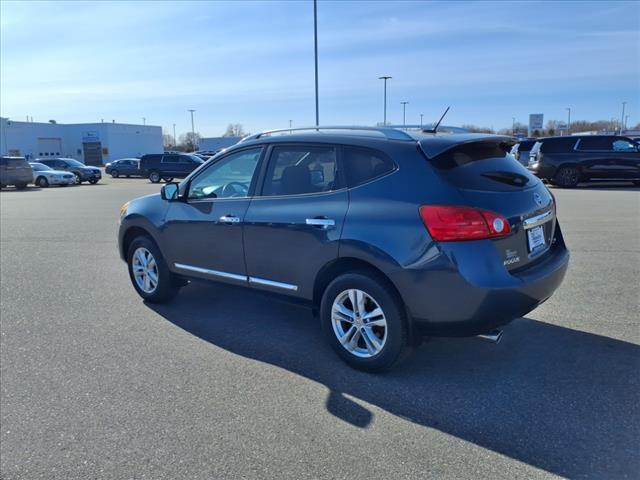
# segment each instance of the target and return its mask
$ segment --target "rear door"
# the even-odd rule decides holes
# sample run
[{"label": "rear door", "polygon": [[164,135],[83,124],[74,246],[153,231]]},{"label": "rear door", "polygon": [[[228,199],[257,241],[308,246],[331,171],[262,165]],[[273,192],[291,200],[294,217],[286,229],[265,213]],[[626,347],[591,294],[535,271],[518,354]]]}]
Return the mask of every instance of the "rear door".
[{"label": "rear door", "polygon": [[524,267],[542,257],[549,250],[555,229],[555,207],[553,198],[542,182],[516,161],[508,152],[511,145],[498,138],[459,144],[429,160],[442,179],[457,189],[465,200],[464,205],[488,210],[503,215],[509,222],[512,234],[506,237],[493,240],[507,270],[514,270]]},{"label": "rear door", "polygon": [[180,164],[179,165],[180,156],[177,154],[164,154],[162,158],[160,166],[161,174],[164,177],[180,177],[181,173]]},{"label": "rear door", "polygon": [[598,135],[591,137],[582,137],[576,146],[577,157],[580,159],[580,163],[588,177],[594,179],[602,179],[617,178],[620,174],[619,160],[616,157],[612,144],[615,137],[611,136],[602,136]]},{"label": "rear door", "polygon": [[263,186],[252,201],[246,214],[244,239],[247,270],[251,285],[257,288],[295,295],[304,298],[312,298],[314,280],[319,270],[330,261],[338,257],[339,240],[348,206],[348,194],[338,166],[338,148],[331,145],[299,144],[276,145],[270,148],[268,162],[263,170]]}]

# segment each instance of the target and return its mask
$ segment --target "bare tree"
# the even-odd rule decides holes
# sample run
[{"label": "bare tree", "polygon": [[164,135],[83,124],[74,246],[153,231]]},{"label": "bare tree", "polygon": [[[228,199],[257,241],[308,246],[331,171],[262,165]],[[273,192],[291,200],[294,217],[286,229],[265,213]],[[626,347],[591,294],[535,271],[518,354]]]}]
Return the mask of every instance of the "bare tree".
[{"label": "bare tree", "polygon": [[179,142],[178,149],[180,150],[189,152],[197,150],[201,139],[200,133],[196,132],[194,133],[190,132],[179,135]]},{"label": "bare tree", "polygon": [[475,133],[496,133],[493,129],[485,127],[479,127],[474,125],[468,124],[464,124],[466,125],[462,125],[462,127],[470,132]]},{"label": "bare tree", "polygon": [[173,136],[169,134],[165,133],[163,133],[163,146],[165,150],[168,149],[175,147],[174,140]]},{"label": "bare tree", "polygon": [[248,133],[245,132],[241,123],[229,123],[225,132],[222,137],[242,137],[247,135]]}]

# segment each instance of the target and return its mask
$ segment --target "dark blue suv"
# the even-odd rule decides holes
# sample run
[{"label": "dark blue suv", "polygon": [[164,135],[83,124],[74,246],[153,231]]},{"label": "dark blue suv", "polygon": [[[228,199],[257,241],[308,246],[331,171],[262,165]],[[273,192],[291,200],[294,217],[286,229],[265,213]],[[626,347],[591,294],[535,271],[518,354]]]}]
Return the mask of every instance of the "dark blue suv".
[{"label": "dark blue suv", "polygon": [[194,155],[174,152],[168,152],[163,154],[151,154],[143,155],[140,160],[139,165],[140,174],[144,177],[148,177],[151,182],[157,183],[161,180],[170,181],[174,178],[184,178],[197,168],[203,163],[202,159]]},{"label": "dark blue suv", "polygon": [[569,257],[556,215],[555,200],[545,186],[508,153],[513,143],[510,137],[479,134],[410,133],[393,129],[327,127],[304,131],[273,131],[251,136],[205,163],[179,184],[166,184],[160,194],[135,199],[122,207],[119,234],[120,256],[127,262],[133,287],[148,302],[167,302],[190,280],[211,280],[288,295],[309,304],[318,313],[326,337],[339,355],[351,366],[372,372],[390,368],[424,335],[463,336],[485,334],[531,311],[551,296],[564,279]]}]

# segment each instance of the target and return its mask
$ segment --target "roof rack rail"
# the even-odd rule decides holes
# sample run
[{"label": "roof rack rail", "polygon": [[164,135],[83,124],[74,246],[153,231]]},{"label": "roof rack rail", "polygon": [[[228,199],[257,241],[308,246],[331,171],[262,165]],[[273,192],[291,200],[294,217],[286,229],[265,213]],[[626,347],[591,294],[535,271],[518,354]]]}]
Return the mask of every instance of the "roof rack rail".
[{"label": "roof rack rail", "polygon": [[276,133],[284,133],[298,131],[310,131],[333,130],[350,130],[357,131],[378,132],[382,134],[385,138],[393,140],[402,140],[415,141],[415,138],[403,131],[395,128],[383,127],[375,127],[343,126],[313,126],[307,127],[284,128],[264,131],[256,134],[252,134],[245,137],[238,143],[253,140]]}]

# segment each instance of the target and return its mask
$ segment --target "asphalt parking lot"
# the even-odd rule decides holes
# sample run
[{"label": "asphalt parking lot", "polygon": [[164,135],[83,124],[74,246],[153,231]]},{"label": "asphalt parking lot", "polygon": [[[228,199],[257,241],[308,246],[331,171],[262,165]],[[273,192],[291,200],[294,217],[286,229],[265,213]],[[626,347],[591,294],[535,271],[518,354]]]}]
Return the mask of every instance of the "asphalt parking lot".
[{"label": "asphalt parking lot", "polygon": [[105,179],[96,186],[1,191],[1,338],[1,479],[118,479],[303,478],[397,479],[404,478],[639,478],[640,469],[640,189],[607,185],[573,190],[553,189],[559,204],[559,217],[573,258],[564,284],[551,300],[506,328],[502,342],[496,346],[477,339],[436,339],[425,342],[409,360],[390,373],[375,376],[346,368],[322,341],[318,325],[308,310],[244,290],[193,284],[183,290],[171,306],[146,306],[135,293],[116,249],[118,207],[130,198],[159,191],[160,186],[138,179]]}]

